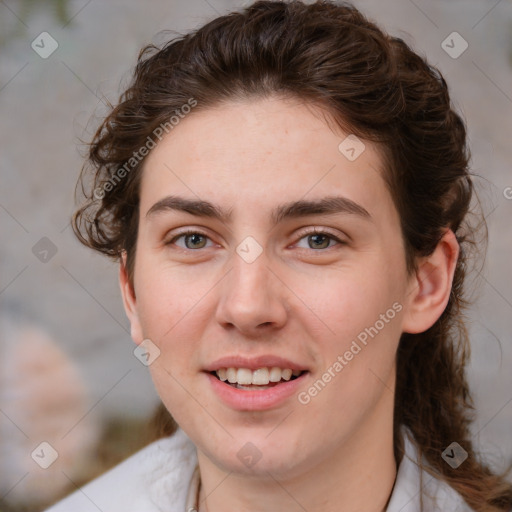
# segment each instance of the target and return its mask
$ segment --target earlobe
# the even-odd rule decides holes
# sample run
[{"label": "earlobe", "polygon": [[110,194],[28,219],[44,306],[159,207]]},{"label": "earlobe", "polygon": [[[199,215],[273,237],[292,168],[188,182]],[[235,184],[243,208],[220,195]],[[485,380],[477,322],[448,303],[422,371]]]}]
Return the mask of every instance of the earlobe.
[{"label": "earlobe", "polygon": [[142,342],[144,338],[141,325],[139,318],[135,293],[132,285],[130,282],[126,266],[126,252],[123,251],[120,263],[119,274],[119,281],[123,303],[126,314],[130,322],[131,330],[131,336],[134,342],[138,345]]},{"label": "earlobe", "polygon": [[459,254],[459,245],[454,233],[449,229],[444,234],[433,253],[420,261],[417,271],[411,278],[410,286],[406,302],[407,306],[402,326],[404,332],[413,334],[423,332],[430,328],[438,319],[446,308],[450,296],[455,269]]}]

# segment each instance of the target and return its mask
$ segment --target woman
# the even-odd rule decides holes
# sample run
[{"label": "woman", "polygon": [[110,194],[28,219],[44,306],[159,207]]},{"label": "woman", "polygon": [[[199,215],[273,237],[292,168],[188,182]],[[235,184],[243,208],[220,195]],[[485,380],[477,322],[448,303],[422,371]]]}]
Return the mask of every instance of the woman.
[{"label": "woman", "polygon": [[122,511],[339,511],[503,511],[512,509],[512,486],[481,463],[473,452],[469,425],[470,399],[464,372],[467,338],[462,321],[464,271],[472,231],[466,220],[472,193],[464,123],[452,109],[443,76],[399,39],[388,36],[350,5],[263,2],[217,19],[159,49],[151,45],[141,52],[132,83],[95,135],[83,177],[94,182],[74,220],[75,233],[84,244],[119,260],[121,291],[138,357],[147,364],[165,409],[159,411],[165,420],[164,436],[51,509]]}]

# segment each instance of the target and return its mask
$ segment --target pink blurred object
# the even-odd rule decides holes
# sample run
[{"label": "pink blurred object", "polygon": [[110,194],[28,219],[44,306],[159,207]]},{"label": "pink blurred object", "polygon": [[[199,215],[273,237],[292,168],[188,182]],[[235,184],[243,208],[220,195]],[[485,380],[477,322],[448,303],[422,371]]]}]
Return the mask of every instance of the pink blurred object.
[{"label": "pink blurred object", "polygon": [[99,420],[92,412],[88,412],[92,406],[87,399],[86,387],[76,367],[52,339],[40,328],[21,324],[7,318],[4,312],[0,317],[0,498],[11,504],[44,504],[52,502],[68,490],[76,489],[73,483],[85,478],[94,470],[94,450],[99,437]]}]

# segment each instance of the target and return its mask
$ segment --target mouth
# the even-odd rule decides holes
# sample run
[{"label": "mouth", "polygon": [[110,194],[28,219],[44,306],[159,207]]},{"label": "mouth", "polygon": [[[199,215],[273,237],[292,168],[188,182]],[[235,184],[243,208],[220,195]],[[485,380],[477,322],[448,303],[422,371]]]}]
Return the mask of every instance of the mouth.
[{"label": "mouth", "polygon": [[261,391],[275,387],[286,382],[292,381],[297,379],[307,372],[307,370],[293,370],[289,368],[271,367],[263,367],[255,369],[228,367],[208,372],[218,380],[236,389],[247,391]]}]

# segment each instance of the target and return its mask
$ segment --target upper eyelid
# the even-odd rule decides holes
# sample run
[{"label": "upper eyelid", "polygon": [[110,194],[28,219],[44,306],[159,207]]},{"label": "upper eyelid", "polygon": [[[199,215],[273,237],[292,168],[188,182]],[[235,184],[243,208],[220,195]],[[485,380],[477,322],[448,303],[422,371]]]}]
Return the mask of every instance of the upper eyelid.
[{"label": "upper eyelid", "polygon": [[314,234],[323,234],[342,241],[341,239],[344,237],[347,237],[347,235],[334,233],[330,228],[318,227],[316,226],[312,228],[306,228],[298,230],[295,236],[299,236],[302,237]]}]

